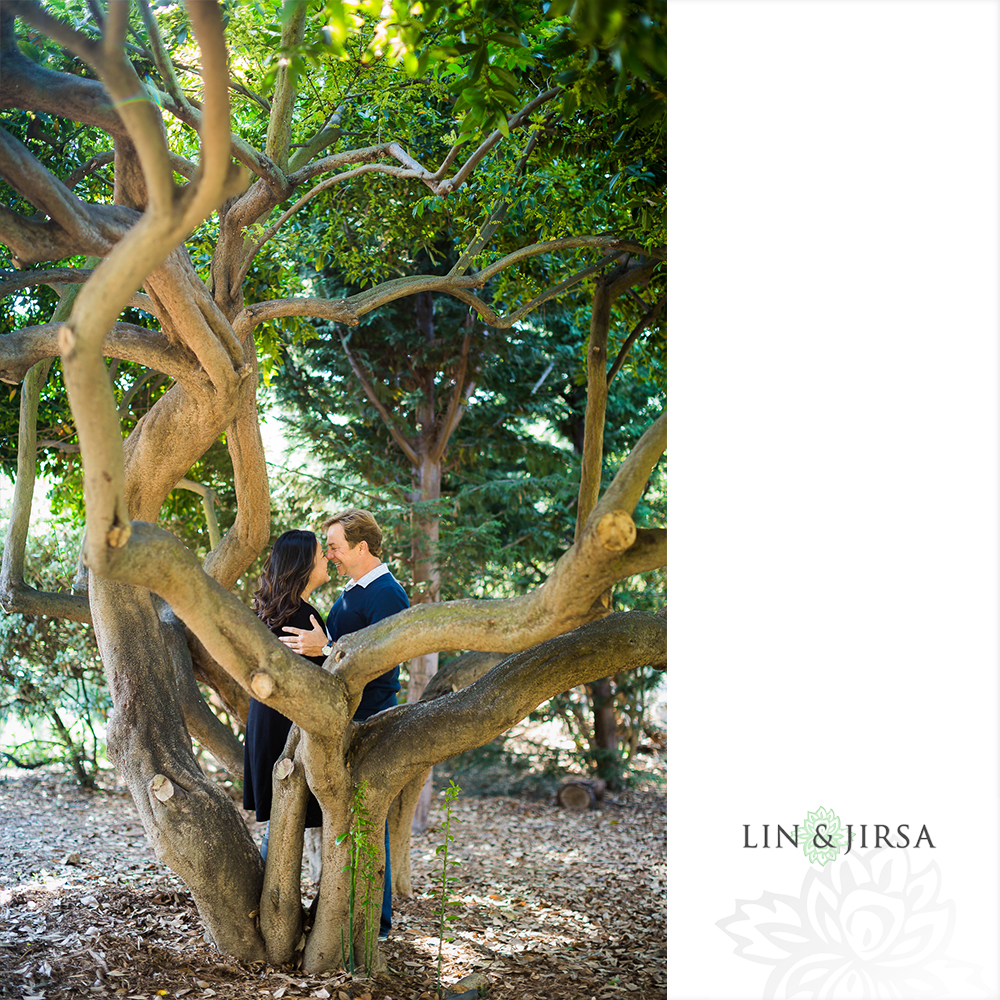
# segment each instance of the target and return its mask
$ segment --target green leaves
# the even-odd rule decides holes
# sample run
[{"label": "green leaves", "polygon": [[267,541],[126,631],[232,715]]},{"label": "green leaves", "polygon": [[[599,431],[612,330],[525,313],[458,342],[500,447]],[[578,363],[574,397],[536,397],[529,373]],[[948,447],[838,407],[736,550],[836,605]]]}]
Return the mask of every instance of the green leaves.
[{"label": "green leaves", "polygon": [[[374,825],[367,807],[367,781],[362,781],[354,789],[349,808],[351,818],[348,830],[336,836],[335,845],[349,844],[348,861],[343,870],[349,874],[348,927],[341,929],[342,952],[347,963],[348,970],[353,976],[357,961],[363,962],[366,974],[370,975],[374,966],[378,928],[378,904],[381,899],[381,886],[377,885],[377,852],[373,841]],[[354,916],[356,903],[359,892],[364,923],[363,936],[364,944],[362,956],[355,956]]]},{"label": "green leaves", "polygon": [[443,996],[445,991],[442,981],[443,945],[446,940],[452,942],[455,938],[444,938],[445,924],[459,919],[459,915],[447,913],[447,907],[460,904],[459,900],[449,899],[451,885],[458,880],[449,871],[460,864],[459,860],[449,858],[449,846],[455,839],[451,832],[451,824],[460,821],[453,814],[453,805],[461,791],[460,787],[451,779],[445,792],[443,808],[444,814],[444,821],[441,828],[444,835],[443,843],[435,848],[435,853],[441,860],[440,867],[432,870],[431,878],[439,884],[439,906],[432,912],[439,917],[438,988],[439,996]]}]

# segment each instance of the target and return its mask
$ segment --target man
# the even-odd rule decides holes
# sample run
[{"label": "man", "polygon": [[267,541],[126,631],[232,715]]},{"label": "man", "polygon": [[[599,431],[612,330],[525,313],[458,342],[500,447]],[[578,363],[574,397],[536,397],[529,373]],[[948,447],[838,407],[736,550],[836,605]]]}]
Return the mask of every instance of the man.
[{"label": "man", "polygon": [[[330,517],[321,525],[327,539],[327,557],[336,567],[338,575],[351,577],[327,618],[326,630],[312,617],[313,629],[287,628],[288,635],[280,637],[287,646],[304,656],[329,655],[333,644],[342,636],[359,630],[409,607],[407,595],[381,558],[382,532],[372,514],[366,510],[348,509]],[[361,721],[397,703],[396,694],[400,689],[398,665],[365,685],[354,721]],[[391,875],[388,828],[386,823],[385,844],[386,869],[379,937],[386,937],[391,926]]]}]

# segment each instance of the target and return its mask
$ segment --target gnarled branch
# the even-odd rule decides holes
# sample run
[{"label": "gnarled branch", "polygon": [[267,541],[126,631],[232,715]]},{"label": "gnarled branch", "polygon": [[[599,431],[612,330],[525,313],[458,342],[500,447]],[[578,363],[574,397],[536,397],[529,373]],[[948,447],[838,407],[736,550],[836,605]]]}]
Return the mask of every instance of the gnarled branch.
[{"label": "gnarled branch", "polygon": [[613,583],[651,565],[660,565],[666,559],[666,535],[643,533],[635,559],[628,556],[640,536],[631,515],[654,466],[666,446],[666,414],[644,433],[592,513],[574,544],[558,561],[543,585],[526,595],[499,600],[462,600],[414,606],[378,623],[341,638],[334,646],[335,673],[342,677],[352,693],[396,663],[444,648],[488,649],[503,652],[522,650],[608,613],[598,599]]},{"label": "gnarled branch", "polygon": [[[372,288],[338,300],[315,297],[292,297],[261,302],[246,307],[234,321],[234,329],[241,338],[260,323],[286,316],[308,316],[327,319],[353,326],[357,325],[359,317],[389,302],[423,291],[449,294],[473,306],[490,326],[507,328],[532,309],[624,252],[647,252],[641,246],[615,235],[571,237],[533,244],[508,255],[477,274],[469,276],[452,276],[418,275],[388,280]],[[613,249],[615,253],[579,272],[508,316],[500,317],[469,290],[480,288],[492,277],[504,269],[531,257],[546,253],[578,248]]]},{"label": "gnarled branch", "polygon": [[[102,346],[103,357],[115,357],[140,364],[164,373],[182,383],[195,377],[191,355],[180,348],[171,346],[161,333],[128,323],[115,323]],[[27,371],[40,360],[56,356],[60,353],[59,332],[63,324],[55,322],[27,328],[0,337],[0,381],[16,383],[23,379]]]},{"label": "gnarled branch", "polygon": [[419,703],[401,706],[375,716],[362,724],[351,748],[357,781],[367,777],[378,793],[390,797],[428,766],[486,742],[510,728],[544,700],[575,685],[647,665],[664,669],[667,661],[667,619],[644,611],[616,612],[505,658],[468,686]]}]

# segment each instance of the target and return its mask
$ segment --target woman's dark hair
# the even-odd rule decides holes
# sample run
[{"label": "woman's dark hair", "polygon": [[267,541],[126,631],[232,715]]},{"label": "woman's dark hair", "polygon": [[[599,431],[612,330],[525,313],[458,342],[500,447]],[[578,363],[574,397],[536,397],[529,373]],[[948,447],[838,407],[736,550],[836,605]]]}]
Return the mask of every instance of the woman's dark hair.
[{"label": "woman's dark hair", "polygon": [[317,552],[318,538],[312,531],[300,530],[290,530],[279,536],[271,550],[253,597],[252,609],[263,622],[272,630],[279,627],[297,610],[301,596],[312,572]]}]

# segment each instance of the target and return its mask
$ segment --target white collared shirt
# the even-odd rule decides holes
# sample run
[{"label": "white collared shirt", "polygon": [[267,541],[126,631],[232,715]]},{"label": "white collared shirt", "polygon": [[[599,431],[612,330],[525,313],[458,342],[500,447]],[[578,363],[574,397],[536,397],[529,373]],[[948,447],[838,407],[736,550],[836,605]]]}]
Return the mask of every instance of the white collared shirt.
[{"label": "white collared shirt", "polygon": [[352,579],[348,581],[344,588],[345,592],[355,586],[359,586],[365,588],[372,582],[382,576],[390,572],[387,564],[382,562],[356,581]]}]

